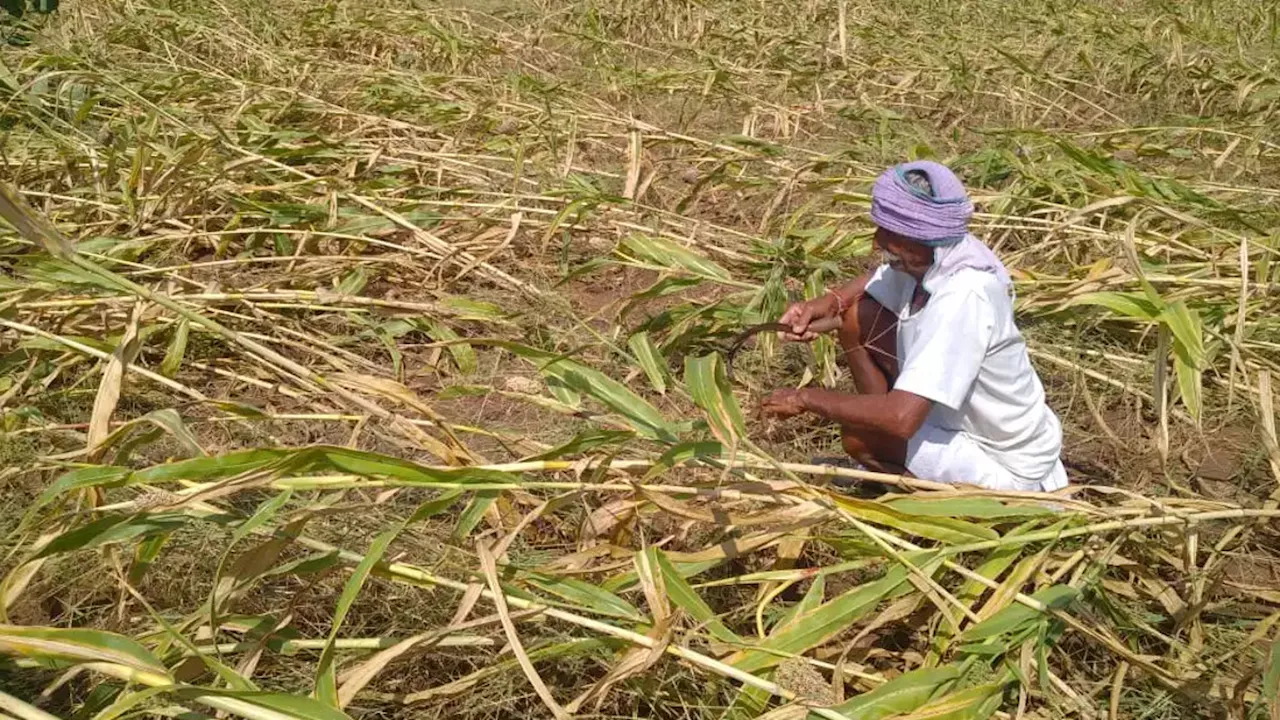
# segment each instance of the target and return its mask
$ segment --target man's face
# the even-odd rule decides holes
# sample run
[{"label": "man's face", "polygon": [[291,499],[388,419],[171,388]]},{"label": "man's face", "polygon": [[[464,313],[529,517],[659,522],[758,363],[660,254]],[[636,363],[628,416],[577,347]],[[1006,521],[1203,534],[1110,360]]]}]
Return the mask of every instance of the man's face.
[{"label": "man's face", "polygon": [[933,249],[929,247],[911,241],[883,228],[877,228],[874,236],[875,244],[886,255],[886,261],[893,269],[919,277],[923,277],[933,262]]}]

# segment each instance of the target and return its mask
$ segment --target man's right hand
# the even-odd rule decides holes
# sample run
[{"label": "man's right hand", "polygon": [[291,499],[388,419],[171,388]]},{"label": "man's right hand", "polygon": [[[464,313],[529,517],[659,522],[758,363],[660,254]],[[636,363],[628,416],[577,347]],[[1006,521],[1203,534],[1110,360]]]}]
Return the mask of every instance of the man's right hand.
[{"label": "man's right hand", "polygon": [[819,333],[812,331],[811,326],[815,321],[834,316],[838,310],[836,299],[829,293],[818,298],[811,300],[792,304],[779,319],[779,323],[791,326],[790,330],[779,333],[784,340],[795,342],[808,342],[817,337]]},{"label": "man's right hand", "polygon": [[[791,325],[791,331],[778,333],[785,340],[795,342],[809,342],[829,328],[816,329],[812,326],[819,321],[836,317],[839,311],[839,304],[834,296],[829,292],[819,297],[806,301],[792,304],[779,319],[779,323]],[[848,298],[853,297],[854,301],[846,304],[850,306],[856,305],[856,300],[864,294],[874,272],[867,272],[839,289],[843,297]]]}]

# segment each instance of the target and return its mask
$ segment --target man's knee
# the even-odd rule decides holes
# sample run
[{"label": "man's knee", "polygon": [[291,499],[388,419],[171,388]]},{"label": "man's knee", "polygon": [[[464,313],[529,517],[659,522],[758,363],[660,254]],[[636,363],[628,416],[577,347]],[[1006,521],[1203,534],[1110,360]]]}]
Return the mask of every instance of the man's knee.
[{"label": "man's knee", "polygon": [[846,453],[860,462],[876,469],[892,472],[902,472],[905,466],[906,443],[882,433],[877,433],[872,431],[843,429],[842,434],[842,444]]},{"label": "man's knee", "polygon": [[881,342],[886,336],[895,334],[896,324],[896,316],[870,295],[864,295],[856,301],[857,322],[862,342],[866,344]]},{"label": "man's knee", "polygon": [[897,351],[897,319],[895,314],[869,295],[863,295],[856,300],[855,306],[846,311],[841,343],[848,343],[854,336],[855,330],[858,345],[867,350],[892,384],[898,372]]}]

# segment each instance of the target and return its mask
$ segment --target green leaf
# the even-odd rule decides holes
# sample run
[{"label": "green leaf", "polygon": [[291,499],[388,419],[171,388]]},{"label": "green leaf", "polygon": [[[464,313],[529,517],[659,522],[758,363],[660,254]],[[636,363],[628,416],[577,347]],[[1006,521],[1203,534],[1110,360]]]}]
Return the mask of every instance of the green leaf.
[{"label": "green leaf", "polygon": [[628,345],[640,366],[644,371],[655,390],[662,394],[666,392],[666,384],[667,364],[660,351],[652,341],[647,332],[642,331],[631,336],[628,340]]},{"label": "green leaf", "polygon": [[[880,579],[851,589],[802,616],[796,617],[791,624],[771,635],[754,649],[737,653],[727,660],[728,664],[747,672],[753,672],[776,665],[786,655],[801,654],[829,640],[837,635],[875,608],[880,601],[900,595],[913,589],[907,569],[900,565],[895,565]],[[930,574],[939,566],[938,554],[931,552],[908,553],[907,559],[923,571]]]},{"label": "green leaf", "polygon": [[591,429],[578,434],[569,442],[527,459],[532,460],[550,460],[570,455],[576,455],[603,447],[620,446],[637,436],[635,432],[597,429]]},{"label": "green leaf", "polygon": [[663,578],[668,596],[672,603],[686,612],[698,623],[704,626],[712,637],[722,642],[731,643],[742,643],[741,637],[725,626],[712,609],[690,585],[687,581],[675,568],[665,553],[655,547],[650,547],[645,550],[651,554],[652,562],[659,570]]},{"label": "green leaf", "polygon": [[[628,421],[634,430],[651,439],[674,440],[675,430],[653,406],[607,375],[563,356],[536,349],[522,344],[502,341],[486,341],[491,344],[502,347],[535,364],[547,379],[549,387],[555,392],[555,383],[559,383],[565,388],[594,398]],[[573,404],[562,397],[562,402]]]},{"label": "green leaf", "polygon": [[870,691],[862,694],[832,708],[851,720],[879,720],[883,718],[912,712],[926,703],[940,689],[954,682],[961,674],[957,667],[948,665],[934,668],[921,668],[903,674]]},{"label": "green leaf", "polygon": [[[574,657],[582,655],[593,656],[610,653],[621,653],[622,642],[612,638],[592,638],[588,639],[571,640],[563,643],[545,644],[535,647],[526,647],[528,658],[532,661],[537,662],[560,658]],[[518,667],[518,660],[511,658],[490,663],[454,682],[476,682],[487,677],[509,672]]]},{"label": "green leaf", "polygon": [[[103,709],[93,716],[92,720],[114,720],[135,707],[161,694],[169,692],[171,688],[165,686],[144,688],[136,691],[122,693],[107,707]],[[109,687],[104,684],[98,687]]]},{"label": "green leaf", "polygon": [[1188,307],[1182,300],[1169,304],[1159,318],[1168,325],[1175,339],[1175,349],[1188,365],[1198,369],[1203,367],[1205,356],[1202,323],[1198,313]]},{"label": "green leaf", "polygon": [[104,631],[77,628],[73,629],[27,626],[0,625],[0,654],[47,660],[79,662],[109,662],[168,677],[166,669],[147,649],[128,637]]},{"label": "green leaf", "polygon": [[717,441],[702,441],[698,442],[686,442],[675,445],[662,454],[648,473],[644,477],[645,481],[660,476],[672,468],[697,459],[705,459],[709,460],[722,458],[724,451],[723,445]]},{"label": "green leaf", "polygon": [[281,551],[290,541],[289,537],[272,537],[245,553],[241,554],[233,564],[229,574],[224,575],[227,560],[237,544],[256,530],[268,523],[287,502],[293,493],[286,489],[261,504],[249,518],[237,526],[219,559],[215,571],[208,604],[212,622],[216,623],[216,617],[224,601],[229,598],[236,587],[258,576],[270,563],[275,561]]},{"label": "green leaf", "polygon": [[440,306],[451,311],[457,319],[464,320],[498,321],[506,317],[507,313],[502,307],[493,303],[474,300],[463,296],[445,296],[438,301]]},{"label": "green leaf", "polygon": [[230,414],[240,417],[257,420],[265,420],[271,417],[260,409],[250,404],[233,401],[217,400],[211,400],[210,405]]},{"label": "green leaf", "polygon": [[44,491],[36,502],[37,507],[47,504],[59,495],[74,490],[90,487],[118,487],[136,484],[156,484],[181,480],[204,482],[220,479],[252,470],[264,468],[274,462],[289,458],[296,454],[286,450],[257,449],[229,453],[219,456],[198,458],[159,465],[135,472],[126,469],[107,466],[77,469],[61,476]]},{"label": "green leaf", "polygon": [[146,572],[159,554],[170,537],[170,533],[163,533],[154,536],[139,544],[135,550],[133,560],[128,571],[128,579],[131,584],[137,585],[143,578]]},{"label": "green leaf", "polygon": [[210,613],[215,620],[218,613],[230,609],[230,605],[235,599],[248,591],[252,582],[266,576],[271,565],[292,542],[298,530],[290,527],[286,532],[269,538],[241,552],[224,572],[225,557],[220,560],[217,575],[217,581],[213,588],[209,603]]},{"label": "green leaf", "polygon": [[692,274],[709,279],[724,280],[732,280],[731,274],[722,267],[685,247],[663,238],[638,234],[633,234],[623,240],[622,245],[640,258],[670,269],[682,269]]},{"label": "green leaf", "polygon": [[252,516],[236,527],[228,544],[228,551],[234,545],[271,520],[276,514],[288,501],[292,495],[292,491],[284,490],[262,504],[257,508]]},{"label": "green leaf", "polygon": [[318,663],[315,693],[318,700],[336,708],[339,702],[337,694],[336,671],[334,660],[335,643],[340,628],[373,568],[380,560],[391,542],[403,528],[403,524],[384,532],[375,538],[366,554],[347,581],[339,598],[331,624],[330,634]]},{"label": "green leaf", "polygon": [[[995,580],[1013,565],[1022,554],[1025,546],[1017,543],[1010,544],[994,548],[980,564],[975,568],[975,572],[989,580]],[[972,604],[988,590],[986,585],[974,579],[967,579],[955,594],[958,600]],[[1035,521],[1028,521],[1009,531],[1001,539],[1011,540],[1039,529],[1039,523]],[[1064,520],[1047,529],[1061,530],[1067,524]]]},{"label": "green leaf", "polygon": [[[961,636],[963,642],[976,642],[1007,634],[1016,634],[1022,632],[1045,617],[1041,612],[1020,603],[1015,602],[984,621],[967,629]],[[1065,585],[1053,585],[1038,592],[1031,596],[1050,608],[1059,609],[1067,607],[1079,594],[1078,589]]]},{"label": "green leaf", "polygon": [[558,377],[544,373],[546,377],[548,388],[552,396],[564,407],[570,408],[577,412],[581,407],[582,399],[580,394],[569,387]]},{"label": "green leaf", "polygon": [[735,134],[726,136],[722,138],[722,142],[730,144],[753,149],[758,151],[765,156],[775,157],[784,154],[785,150],[780,146],[775,144],[752,136]]},{"label": "green leaf", "polygon": [[162,653],[169,648],[171,642],[187,650],[194,658],[216,673],[229,689],[241,691],[257,691],[258,687],[251,681],[210,653],[201,653],[192,641],[186,637],[149,604],[143,600],[141,602],[148,614],[164,631],[166,637],[157,645],[157,651]]},{"label": "green leaf", "polygon": [[934,699],[913,713],[913,717],[924,718],[931,720],[984,720],[992,715],[999,706],[1003,698],[1003,690],[1010,680],[1005,680],[972,687]]},{"label": "green leaf", "polygon": [[[67,346],[62,343],[52,339],[41,337],[33,337],[22,341],[18,345],[19,349],[30,350],[43,350],[55,352],[63,352],[67,351]],[[62,338],[79,343],[106,353],[112,352],[115,348],[109,343],[97,338],[73,335],[61,335]]]},{"label": "green leaf", "polygon": [[[346,219],[333,228],[332,232],[349,235],[370,235],[384,232],[400,230],[400,225],[382,215],[363,215],[347,211],[341,214]],[[420,228],[428,228],[433,227],[439,223],[441,217],[438,213],[427,210],[406,210],[400,211],[401,215]]]},{"label": "green leaf", "polygon": [[168,345],[159,369],[160,374],[171,379],[176,375],[184,358],[188,342],[190,325],[188,319],[184,317],[179,320]]},{"label": "green leaf", "polygon": [[[98,448],[117,448],[116,462],[124,463],[136,447],[152,442],[160,437],[160,432],[166,433],[179,443],[186,454],[198,456],[206,455],[176,411],[169,407],[151,412],[141,417],[128,421],[113,431],[99,444]],[[159,430],[147,429],[148,424]]]},{"label": "green leaf", "polygon": [[595,257],[575,267],[558,280],[553,287],[557,289],[576,279],[593,273],[600,268],[604,267],[617,266],[619,262],[609,257]]},{"label": "green leaf", "polygon": [[825,598],[825,576],[820,575],[815,577],[804,597],[787,611],[778,621],[773,632],[777,632],[792,624],[799,618],[806,616],[819,606]]},{"label": "green leaf", "polygon": [[468,536],[480,522],[488,508],[495,502],[499,495],[499,491],[479,491],[463,511],[454,530],[453,539],[460,540]]},{"label": "green leaf", "polygon": [[[237,714],[252,720],[265,720],[277,718],[281,715],[296,720],[352,720],[349,716],[334,707],[304,695],[259,691],[233,691],[199,687],[183,686],[172,690],[176,697],[187,700],[196,700],[221,709],[229,709]],[[246,708],[241,709],[225,704],[229,701],[247,704]],[[261,709],[269,712],[254,712]]]},{"label": "green leaf", "polygon": [[757,687],[744,685],[737,694],[732,704],[721,716],[721,720],[750,720],[763,716],[773,696],[768,691]]},{"label": "green leaf", "polygon": [[[250,517],[236,527],[220,559],[214,575],[213,589],[211,590],[210,607],[216,611],[219,607],[220,599],[228,594],[236,584],[246,581],[256,574],[250,566],[258,563],[243,563],[238,560],[233,567],[233,574],[224,579],[223,574],[226,561],[236,544],[273,519],[280,509],[285,505],[292,495],[292,491],[284,490],[260,505]],[[267,563],[273,562],[282,548],[288,541],[288,537],[280,537],[267,540],[241,558],[245,560],[252,558],[260,558]],[[262,556],[263,547],[272,549],[269,556]]]},{"label": "green leaf", "polygon": [[32,559],[37,559],[71,551],[125,541],[141,536],[170,531],[184,524],[188,519],[184,514],[153,514],[109,515],[58,535],[36,553]]},{"label": "green leaf", "polygon": [[648,300],[680,292],[686,289],[702,284],[703,279],[684,276],[668,276],[659,280],[644,290],[634,294],[629,298],[627,303],[619,310],[619,317],[624,319],[639,305]]},{"label": "green leaf", "polygon": [[454,505],[463,493],[459,488],[442,493],[439,497],[421,503],[405,522],[406,526],[425,520],[447,510]]},{"label": "green leaf", "polygon": [[48,257],[26,263],[20,274],[45,284],[49,284],[56,288],[78,287],[102,289],[118,293],[123,289],[114,275],[103,271],[93,272],[87,268],[81,267],[70,260]]},{"label": "green leaf", "polygon": [[743,437],[747,435],[743,415],[726,377],[718,354],[699,357],[685,357],[685,384],[698,407],[703,410],[713,433],[721,442],[732,447]]},{"label": "green leaf", "polygon": [[333,446],[316,446],[292,452],[282,458],[281,468],[297,472],[305,471],[334,470],[369,477],[385,476],[413,485],[486,483],[519,484],[519,478],[512,474],[500,471],[472,468],[440,469],[427,467],[402,459],[380,454]]},{"label": "green leaf", "polygon": [[578,392],[595,399],[626,419],[636,432],[652,439],[675,441],[675,430],[655,408],[625,387],[602,373],[579,366],[575,368],[559,368],[554,371],[565,385]]},{"label": "green leaf", "polygon": [[1182,355],[1175,355],[1174,365],[1178,383],[1179,394],[1190,415],[1199,423],[1203,404],[1202,397],[1202,371],[1184,361]]},{"label": "green leaf", "polygon": [[1056,515],[1055,511],[1039,506],[1011,505],[992,498],[953,498],[921,499],[910,497],[890,499],[884,503],[896,510],[910,515],[944,517],[964,517],[988,520],[1015,519],[1031,516]]},{"label": "green leaf", "polygon": [[308,697],[291,694],[267,692],[257,693],[237,693],[236,697],[262,707],[291,715],[302,720],[350,720],[349,716],[339,710],[327,706]]},{"label": "green leaf", "polygon": [[336,290],[339,294],[347,296],[358,296],[367,284],[368,280],[368,276],[365,270],[361,267],[357,267],[345,275],[337,285]]},{"label": "green leaf", "polygon": [[614,594],[598,587],[577,579],[559,577],[533,572],[521,573],[521,578],[533,587],[556,596],[580,608],[585,608],[600,614],[640,622],[647,622],[645,616],[631,604]]},{"label": "green leaf", "polygon": [[[671,561],[671,565],[680,577],[687,579],[702,573],[725,562],[724,558],[684,562]],[[639,581],[638,575],[634,569],[616,575],[601,583],[601,587],[611,592],[618,593],[632,589]]]},{"label": "green leaf", "polygon": [[1137,293],[1113,292],[1103,291],[1090,293],[1073,298],[1065,305],[1069,307],[1083,305],[1094,305],[1103,307],[1124,318],[1139,320],[1154,321],[1159,317],[1162,309],[1145,296]]},{"label": "green leaf", "polygon": [[907,514],[884,503],[860,500],[838,495],[835,500],[841,509],[860,519],[898,529],[922,537],[926,537],[953,544],[963,544],[998,539],[999,535],[990,528],[954,518],[921,516]]},{"label": "green leaf", "polygon": [[149,423],[163,430],[169,435],[188,453],[192,455],[203,456],[208,455],[198,443],[193,433],[189,430],[176,410],[169,408],[165,408],[148,413],[137,421]]},{"label": "green leaf", "polygon": [[285,577],[299,575],[306,575],[324,572],[337,565],[341,558],[337,550],[329,552],[317,552],[303,557],[274,567],[262,573],[261,578],[265,579],[273,577]]},{"label": "green leaf", "polygon": [[464,375],[474,374],[478,366],[477,356],[473,347],[469,344],[462,342],[450,342],[459,340],[461,338],[454,330],[443,324],[433,320],[425,320],[423,323],[432,339],[438,342],[448,342],[447,348],[459,370]]},{"label": "green leaf", "polygon": [[74,490],[91,487],[116,487],[124,483],[132,471],[126,468],[109,466],[92,466],[72,470],[58,477],[34,502],[31,509],[34,510],[44,506],[53,501],[58,495]]},{"label": "green leaf", "polygon": [[290,457],[292,453],[287,450],[265,449],[230,452],[221,456],[204,457],[153,466],[149,468],[135,472],[129,483],[138,483],[154,484],[179,481],[210,482],[253,470],[261,469]]},{"label": "green leaf", "polygon": [[442,389],[436,394],[436,400],[449,400],[466,397],[482,397],[488,395],[493,392],[493,388],[489,386],[481,385],[459,384],[461,385],[452,385]]}]

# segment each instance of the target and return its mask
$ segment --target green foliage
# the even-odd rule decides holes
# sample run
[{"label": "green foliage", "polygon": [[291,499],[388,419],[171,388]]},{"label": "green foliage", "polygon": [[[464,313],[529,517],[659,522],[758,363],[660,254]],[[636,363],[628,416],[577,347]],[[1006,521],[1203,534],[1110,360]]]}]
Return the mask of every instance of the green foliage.
[{"label": "green foliage", "polygon": [[[1276,554],[1259,538],[1274,511],[1228,497],[1194,498],[1203,444],[1178,412],[1165,413],[1182,456],[1160,467],[1177,497],[1147,479],[1146,397],[1175,393],[1235,474],[1227,484],[1253,496],[1271,492],[1261,373],[1280,374],[1275,175],[1280,86],[1274,75],[1277,16],[1269,3],[971,3],[959,16],[948,4],[562,1],[407,5],[389,0],[83,3],[44,17],[57,3],[8,1],[10,49],[0,62],[6,182],[0,203],[0,485],[8,561],[1,589],[3,676],[34,699],[66,670],[46,707],[76,718],[240,716],[254,718],[553,716],[530,689],[536,677],[576,716],[963,718],[1088,715],[1112,688],[1120,716],[1190,717],[1218,704],[1263,716],[1280,685],[1270,592],[1250,578]],[[765,335],[730,385],[723,372],[724,341],[873,265],[868,184],[890,162],[932,156],[958,169],[978,202],[971,230],[997,249],[1017,277],[1017,315],[1067,439],[1074,494],[1052,500],[947,492],[845,494],[800,462],[838,450],[836,429],[802,420],[766,425],[750,415],[758,392],[806,383],[848,388],[832,339],[797,348]],[[476,560],[477,544],[495,553],[505,619]],[[130,333],[139,351],[127,368],[109,363]],[[1263,437],[1236,437],[1257,416]],[[36,718],[38,702],[3,712]]]},{"label": "green foliage", "polygon": [[713,434],[725,445],[735,447],[747,434],[745,419],[729,385],[719,355],[710,355],[697,358],[687,357],[685,365],[685,384],[698,407],[703,410]]},{"label": "green foliage", "polygon": [[851,720],[876,720],[895,715],[911,713],[926,703],[941,690],[952,684],[960,676],[960,672],[954,665],[935,668],[922,668],[904,674],[869,692],[860,695],[834,708]]},{"label": "green foliage", "polygon": [[58,8],[60,0],[2,0],[0,6],[11,15],[17,17],[22,17],[29,11],[46,14],[53,12]]},{"label": "green foliage", "polygon": [[2,625],[0,629],[0,653],[34,658],[43,661],[56,661],[64,663],[89,662],[104,662],[163,676],[167,675],[165,668],[147,649],[132,639],[118,634],[96,630]]}]

